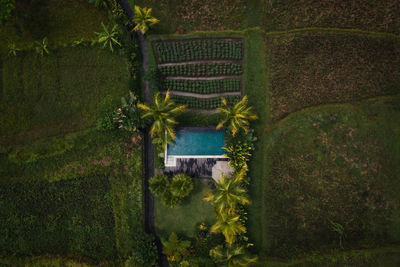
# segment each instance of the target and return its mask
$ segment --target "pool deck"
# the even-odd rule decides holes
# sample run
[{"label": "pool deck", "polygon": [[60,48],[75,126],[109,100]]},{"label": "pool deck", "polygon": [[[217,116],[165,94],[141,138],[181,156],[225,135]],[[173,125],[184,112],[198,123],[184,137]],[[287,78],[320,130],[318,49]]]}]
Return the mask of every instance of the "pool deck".
[{"label": "pool deck", "polygon": [[214,165],[215,165],[217,161],[227,161],[227,158],[178,158],[176,162],[176,167],[165,167],[164,173],[168,175],[172,175],[180,173],[184,173],[192,177],[212,177],[212,169]]}]

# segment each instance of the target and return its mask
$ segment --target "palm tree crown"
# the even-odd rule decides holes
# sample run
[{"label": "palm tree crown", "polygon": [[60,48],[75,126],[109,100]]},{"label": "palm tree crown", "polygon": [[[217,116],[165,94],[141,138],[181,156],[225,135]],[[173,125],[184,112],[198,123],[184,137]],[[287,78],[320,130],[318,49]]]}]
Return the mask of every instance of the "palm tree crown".
[{"label": "palm tree crown", "polygon": [[236,214],[234,214],[222,212],[219,215],[218,221],[211,227],[210,231],[213,233],[222,233],[225,237],[225,239],[228,244],[232,244],[236,239],[236,235],[247,232],[245,227],[240,221],[240,216]]},{"label": "palm tree crown", "polygon": [[237,245],[231,244],[233,245],[228,245],[224,248],[221,244],[210,251],[210,256],[214,258],[215,262],[220,266],[232,267],[241,266],[245,267],[246,266],[257,261],[257,257],[250,257],[246,252],[244,247]]},{"label": "palm tree crown", "polygon": [[245,205],[250,203],[247,193],[246,189],[242,185],[242,183],[246,170],[245,166],[241,171],[235,173],[234,177],[232,178],[223,177],[215,184],[216,188],[207,195],[204,199],[205,201],[210,202],[214,205],[218,213],[227,212],[233,212],[237,204]]},{"label": "palm tree crown", "polygon": [[258,118],[256,114],[253,113],[253,108],[248,106],[247,96],[244,96],[240,101],[233,105],[229,105],[226,99],[222,97],[222,106],[217,109],[226,116],[217,126],[217,129],[220,129],[224,124],[228,122],[228,126],[232,132],[233,137],[241,127],[247,134],[249,127],[249,120],[255,120]]},{"label": "palm tree crown", "polygon": [[165,141],[168,141],[162,137],[166,132],[168,137],[170,137],[173,141],[175,138],[175,131],[174,126],[178,124],[175,117],[185,110],[186,105],[176,105],[170,98],[169,90],[167,92],[164,99],[162,99],[159,92],[155,95],[153,107],[145,104],[138,104],[138,107],[145,112],[142,118],[147,118],[149,117],[153,119],[153,123],[150,129],[150,135],[154,138],[160,138]]},{"label": "palm tree crown", "polygon": [[135,31],[141,30],[142,34],[145,34],[149,27],[150,24],[150,26],[159,22],[159,20],[154,17],[151,16],[152,9],[150,8],[139,8],[141,7],[135,5],[134,10],[135,8],[135,14],[134,19],[133,19],[136,24],[134,28]]}]

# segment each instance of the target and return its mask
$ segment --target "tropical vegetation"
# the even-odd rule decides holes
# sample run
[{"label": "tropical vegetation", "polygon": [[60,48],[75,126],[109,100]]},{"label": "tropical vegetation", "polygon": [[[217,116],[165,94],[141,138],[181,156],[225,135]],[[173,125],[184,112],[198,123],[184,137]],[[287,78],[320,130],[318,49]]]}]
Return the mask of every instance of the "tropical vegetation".
[{"label": "tropical vegetation", "polygon": [[210,251],[210,255],[218,266],[229,267],[249,266],[251,263],[255,263],[257,261],[257,257],[248,255],[244,247],[236,244],[227,244],[225,245],[219,245],[211,250]]},{"label": "tropical vegetation", "polygon": [[172,143],[175,138],[175,127],[178,123],[176,117],[180,114],[186,109],[186,105],[176,105],[171,99],[169,91],[167,91],[163,100],[161,97],[160,92],[157,92],[154,97],[153,104],[152,106],[145,104],[138,104],[138,107],[144,111],[142,118],[149,118],[152,120],[152,124],[150,128],[150,134],[153,139],[153,143],[157,144],[158,151],[162,153],[166,144]]},{"label": "tropical vegetation", "polygon": [[118,28],[118,24],[113,25],[110,31],[105,25],[102,21],[101,25],[104,31],[100,32],[95,32],[95,33],[98,37],[97,42],[101,44],[103,44],[103,48],[104,48],[108,47],[112,53],[113,52],[114,52],[115,47],[121,47],[121,43],[118,39],[119,32]]},{"label": "tropical vegetation", "polygon": [[191,242],[187,240],[183,240],[179,239],[176,233],[172,232],[168,240],[162,240],[163,248],[163,252],[167,257],[168,262],[173,266],[175,267],[179,266],[186,267],[190,266],[188,261],[187,259],[191,252],[190,251]]},{"label": "tropical vegetation", "polygon": [[228,128],[231,132],[234,137],[239,130],[239,129],[243,129],[247,133],[249,129],[249,125],[251,120],[255,120],[259,117],[253,112],[253,107],[248,106],[248,100],[246,95],[240,101],[234,104],[229,104],[225,98],[222,98],[222,106],[217,108],[224,116],[224,119],[218,124],[216,128],[218,129],[222,128],[226,124],[228,124]]},{"label": "tropical vegetation", "polygon": [[134,7],[134,13],[135,11],[134,18],[134,23],[135,21],[136,25],[134,28],[135,31],[141,31],[142,34],[145,34],[149,28],[149,26],[153,25],[159,22],[159,20],[152,16],[151,15],[152,9],[150,8],[145,8],[147,7],[142,8],[136,5]]}]

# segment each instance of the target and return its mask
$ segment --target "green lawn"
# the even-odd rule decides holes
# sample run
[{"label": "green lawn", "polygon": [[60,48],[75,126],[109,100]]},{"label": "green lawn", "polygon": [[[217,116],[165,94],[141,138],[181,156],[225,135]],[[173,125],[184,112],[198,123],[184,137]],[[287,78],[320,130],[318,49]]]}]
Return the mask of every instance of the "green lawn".
[{"label": "green lawn", "polygon": [[155,202],[155,221],[157,234],[161,237],[167,239],[172,232],[188,237],[194,237],[197,231],[196,226],[204,221],[209,225],[214,224],[216,220],[215,211],[211,205],[203,200],[203,198],[211,189],[209,185],[200,182],[200,178],[194,178],[194,189],[186,200],[185,199],[181,205],[175,208],[166,208],[156,197]]},{"label": "green lawn", "polygon": [[56,134],[79,130],[92,126],[103,112],[114,108],[120,103],[120,97],[127,93],[129,75],[125,58],[121,56],[113,54],[108,51],[96,48],[75,47],[77,48],[65,48],[53,51],[51,55],[42,57],[38,56],[32,52],[25,52],[16,57],[3,57],[1,106],[0,119],[2,123],[0,129],[1,143],[9,143],[13,141],[19,141],[25,137],[36,137],[47,133]]},{"label": "green lawn", "polygon": [[106,10],[97,8],[86,0],[61,1],[55,0],[36,0],[34,1],[17,1],[16,6],[16,12],[18,15],[13,17],[5,26],[0,27],[0,38],[2,41],[0,44],[0,54],[8,53],[8,43],[15,43],[18,48],[25,49],[30,48],[34,40],[40,40],[44,37],[48,37],[50,47],[58,47],[66,44],[70,44],[74,41],[84,38],[86,40],[92,40],[97,36],[93,33],[101,31],[101,21],[108,25],[109,21]]}]

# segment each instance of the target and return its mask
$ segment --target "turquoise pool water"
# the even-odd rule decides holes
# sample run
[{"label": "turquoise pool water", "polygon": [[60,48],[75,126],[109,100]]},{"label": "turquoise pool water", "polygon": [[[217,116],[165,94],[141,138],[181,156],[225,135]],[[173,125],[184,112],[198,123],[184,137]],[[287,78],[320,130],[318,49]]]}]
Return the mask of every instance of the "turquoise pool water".
[{"label": "turquoise pool water", "polygon": [[168,145],[167,152],[168,155],[182,156],[187,155],[213,155],[218,156],[224,154],[224,150],[221,148],[225,145],[224,141],[225,131],[207,130],[179,130],[177,132],[175,141],[173,145]]}]

